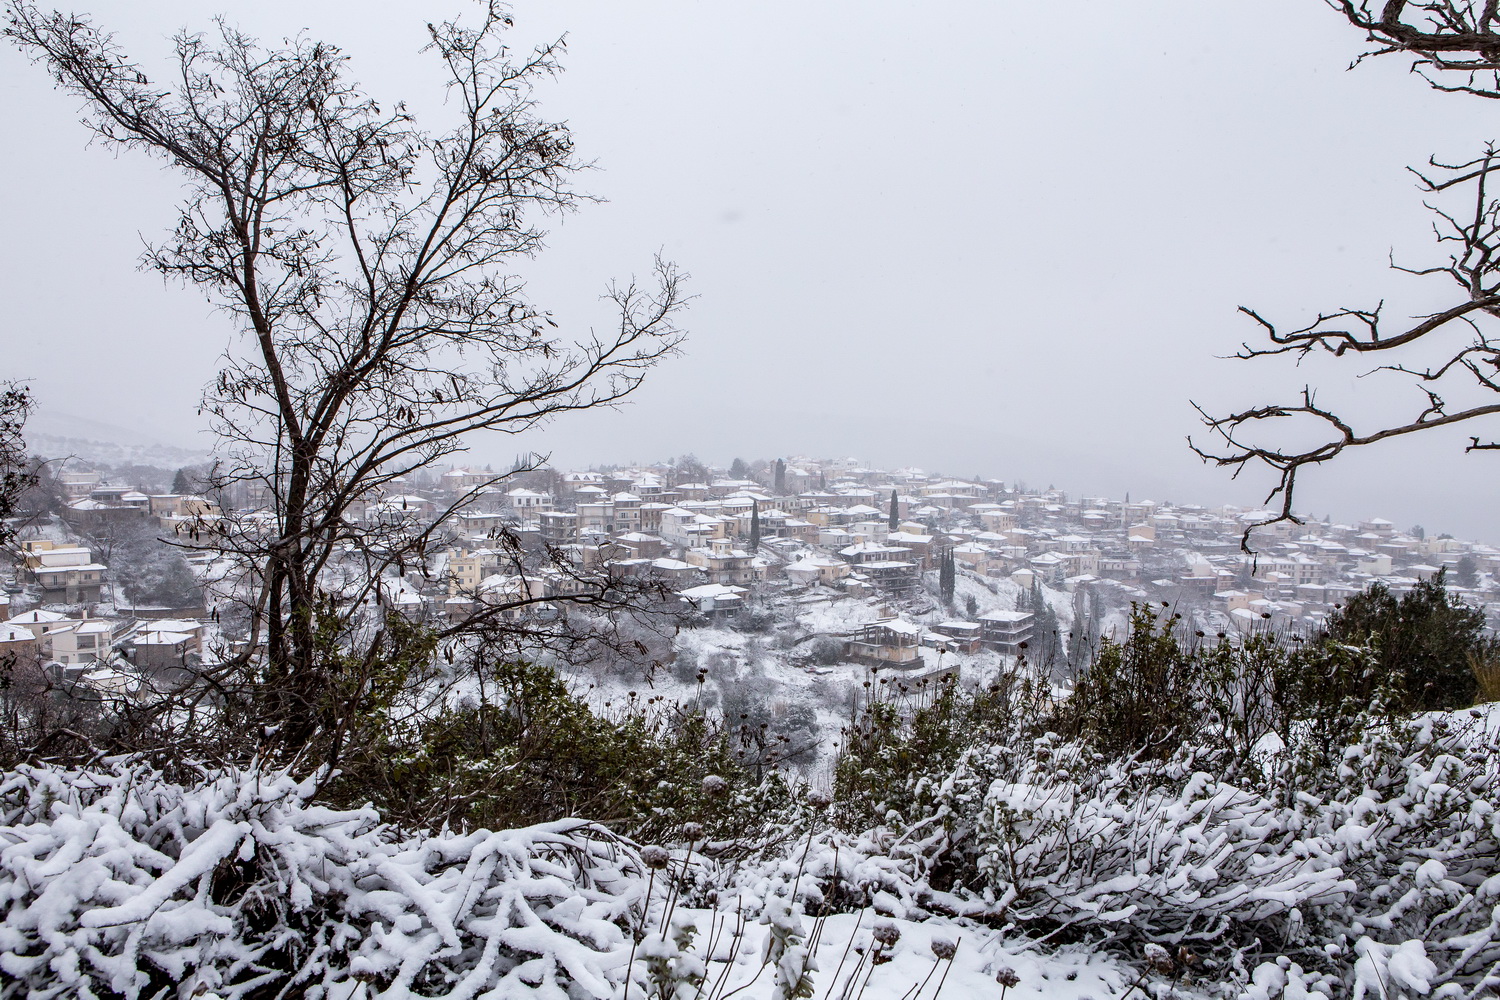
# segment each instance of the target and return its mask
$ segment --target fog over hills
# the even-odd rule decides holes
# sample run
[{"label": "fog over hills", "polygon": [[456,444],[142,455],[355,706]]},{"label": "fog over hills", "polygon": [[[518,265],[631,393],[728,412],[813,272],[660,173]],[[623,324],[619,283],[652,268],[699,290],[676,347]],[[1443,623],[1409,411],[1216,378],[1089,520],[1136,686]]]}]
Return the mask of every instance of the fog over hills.
[{"label": "fog over hills", "polygon": [[[646,273],[657,249],[691,274],[686,352],[654,373],[619,419],[562,421],[525,441],[474,442],[478,461],[504,463],[520,448],[554,452],[561,465],[641,460],[686,451],[723,463],[736,454],[856,454],[883,467],[913,464],[1095,491],[1205,503],[1261,504],[1271,477],[1247,474],[1240,482],[1198,463],[1182,440],[1198,427],[1189,399],[1217,410],[1292,398],[1310,381],[1329,403],[1377,397],[1371,421],[1420,403],[1354,366],[1220,361],[1257,332],[1238,304],[1293,326],[1328,308],[1386,303],[1392,321],[1441,305],[1423,281],[1391,275],[1389,257],[1418,266],[1441,258],[1407,165],[1472,156],[1486,137],[1483,108],[1427,89],[1397,62],[1376,60],[1346,73],[1362,42],[1322,3],[1288,0],[1236,7],[1172,0],[1141,11],[1093,6],[1071,26],[1068,65],[1039,49],[994,54],[996,37],[1052,38],[1053,12],[973,4],[914,12],[909,6],[771,3],[752,14],[737,7],[666,2],[646,10],[599,3],[513,3],[517,49],[567,33],[566,72],[539,92],[543,113],[568,123],[585,158],[598,161],[581,186],[608,201],[550,220],[547,250],[516,268],[570,337],[611,323],[598,297],[611,279]],[[0,215],[28,238],[0,249],[9,373],[33,381],[41,409],[91,414],[191,450],[197,398],[235,334],[195,293],[133,270],[143,244],[169,229],[181,188],[157,163],[88,146],[73,103],[14,52],[0,60],[0,112],[10,137]],[[1379,514],[1405,525],[1430,521],[1471,537],[1491,536],[1495,459],[1463,455],[1462,433],[1406,447],[1394,443],[1303,477],[1301,507],[1347,520]],[[300,30],[343,46],[353,74],[382,103],[406,98],[428,119],[445,111],[431,66],[417,55],[428,13],[349,18],[343,5],[270,1],[233,10],[235,24],[267,40]],[[155,73],[177,26],[207,27],[206,9],[184,0],[100,0],[87,8]]]},{"label": "fog over hills", "polygon": [[200,463],[207,460],[210,448],[196,441],[193,434],[154,433],[126,420],[116,422],[105,417],[89,417],[42,407],[29,419],[25,435],[30,452],[51,459],[73,457],[84,461],[110,464],[142,464],[173,468]]}]

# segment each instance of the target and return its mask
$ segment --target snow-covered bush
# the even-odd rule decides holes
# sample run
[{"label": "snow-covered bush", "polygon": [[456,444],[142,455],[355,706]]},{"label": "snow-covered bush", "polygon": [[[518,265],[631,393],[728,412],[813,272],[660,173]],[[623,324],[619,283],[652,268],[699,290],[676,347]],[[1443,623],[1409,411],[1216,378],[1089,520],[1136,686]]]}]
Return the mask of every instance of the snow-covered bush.
[{"label": "snow-covered bush", "polygon": [[[1262,781],[1227,782],[1213,773],[1223,751],[1185,747],[1164,763],[1101,759],[1085,745],[1044,736],[1021,755],[998,748],[972,751],[955,771],[941,794],[949,828],[967,831],[944,850],[968,860],[993,917],[1036,929],[1071,928],[1074,935],[1118,943],[1161,942],[1185,946],[1227,971],[1251,959],[1281,955],[1314,973],[1332,973],[1346,989],[1427,993],[1419,983],[1468,993],[1500,979],[1500,758],[1493,715],[1464,713],[1421,717],[1411,725],[1370,729],[1362,742],[1348,748],[1328,787],[1282,798],[1278,773],[1298,766],[1268,751]],[[1007,754],[1013,770],[1003,779],[980,777],[1005,768]]]},{"label": "snow-covered bush", "polygon": [[727,899],[753,916],[760,916],[767,900],[782,899],[800,905],[807,913],[849,912],[869,908],[882,915],[918,920],[936,913],[959,914],[966,908],[961,901],[931,888],[928,845],[918,840],[904,840],[887,829],[857,835],[821,828],[783,842],[759,856],[741,859],[706,880],[694,897],[700,904],[707,893],[721,904]]},{"label": "snow-covered bush", "polygon": [[1233,943],[1229,932],[1246,928],[1284,938],[1281,926],[1292,909],[1340,901],[1356,888],[1321,847],[1311,849],[1302,841],[1299,821],[1265,795],[1224,782],[1198,766],[1205,763],[1186,752],[1161,765],[1129,760],[1095,761],[1089,747],[1047,736],[1037,741],[1012,778],[993,782],[985,793],[974,831],[975,866],[999,914],[1031,924],[1078,925],[1108,936],[1176,944],[1204,942]]},{"label": "snow-covered bush", "polygon": [[510,831],[403,838],[382,824],[372,809],[336,811],[310,802],[311,783],[252,771],[211,774],[189,789],[140,766],[87,771],[29,767],[8,773],[0,787],[0,997],[247,997],[289,995],[348,1000],[373,996],[471,997],[489,989],[505,995],[609,997],[624,974],[630,943],[627,933],[643,901],[640,860],[628,844],[598,826],[575,820]]},{"label": "snow-covered bush", "polygon": [[[713,864],[694,851],[633,846],[578,820],[501,833],[400,836],[369,809],[333,810],[308,801],[309,786],[279,774],[211,771],[187,788],[145,768],[122,765],[95,771],[24,767],[0,780],[0,997],[223,998],[301,997],[370,1000],[402,997],[689,998],[741,994],[749,1000],[790,1000],[819,994],[887,1000],[948,977],[964,928],[947,921],[927,932],[907,922],[925,911],[893,904],[893,891],[915,901],[914,868],[886,856],[892,845],[828,835],[780,841],[744,864]],[[966,947],[953,995],[971,995],[993,978],[992,960],[977,942]],[[839,873],[867,887],[863,902],[883,917],[836,915],[862,904],[821,895],[821,884],[839,884]],[[681,884],[716,873],[729,879],[711,909],[690,905]],[[1066,1000],[1129,980],[1103,963]],[[1081,965],[1064,961],[1071,981]]]},{"label": "snow-covered bush", "polygon": [[834,816],[844,830],[857,831],[879,826],[907,827],[944,818],[946,807],[938,801],[938,792],[956,766],[973,748],[1014,744],[1040,723],[1050,705],[1049,687],[1039,675],[1024,666],[1001,674],[983,690],[972,692],[960,688],[955,675],[910,683],[887,678],[865,683],[865,696],[852,724],[846,728],[834,772]]},{"label": "snow-covered bush", "polygon": [[[572,820],[501,833],[404,835],[381,823],[373,809],[336,810],[311,802],[311,783],[268,772],[210,772],[188,788],[139,765],[80,771],[22,767],[0,781],[0,997],[204,995],[248,999],[280,993],[355,1000],[385,996],[464,996],[498,987],[499,994],[616,997],[628,979],[650,995],[685,996],[729,973],[722,952],[749,954],[755,942],[726,944],[723,927],[766,927],[762,949],[737,978],[762,965],[765,988],[796,997],[813,981],[819,926],[839,913],[1005,928],[1012,941],[1043,934],[1138,958],[1149,950],[1174,970],[1141,973],[1172,981],[1189,966],[1199,985],[1248,1000],[1346,996],[1476,996],[1500,971],[1500,713],[1423,716],[1408,726],[1370,730],[1323,786],[1286,799],[1280,789],[1291,751],[1265,747],[1259,780],[1230,781],[1215,773],[1225,751],[1187,747],[1163,762],[1104,758],[1086,745],[1049,734],[1021,746],[972,747],[922,799],[932,806],[919,817],[847,833],[827,826],[837,806],[815,796],[760,846],[715,842],[693,824],[693,851],[640,850],[595,825]],[[703,795],[724,797],[723,779],[703,781]]]},{"label": "snow-covered bush", "polygon": [[[906,699],[876,694],[846,735],[836,774],[833,814],[845,837],[816,835],[806,869],[817,892],[837,906],[884,905],[890,913],[957,913],[1062,940],[1091,941],[1130,956],[1160,944],[1203,960],[1194,970],[1257,994],[1474,992],[1500,983],[1500,773],[1499,713],[1406,715],[1401,677],[1383,676],[1377,648],[1328,640],[1298,644],[1270,634],[1241,642],[1197,643],[1149,609],[1137,608],[1128,640],[1107,647],[1071,695],[1061,701],[952,687]],[[838,862],[818,845],[838,843]],[[854,864],[885,879],[853,875]]]}]

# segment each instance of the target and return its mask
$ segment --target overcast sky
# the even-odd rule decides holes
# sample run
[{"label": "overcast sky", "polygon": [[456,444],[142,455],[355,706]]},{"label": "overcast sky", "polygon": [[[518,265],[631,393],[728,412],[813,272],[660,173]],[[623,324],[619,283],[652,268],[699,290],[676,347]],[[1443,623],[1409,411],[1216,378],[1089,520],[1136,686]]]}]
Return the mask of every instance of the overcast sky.
[{"label": "overcast sky", "polygon": [[[1183,443],[1196,424],[1189,399],[1219,411],[1294,396],[1310,380],[1332,401],[1352,394],[1414,406],[1412,390],[1363,378],[1359,366],[1219,361],[1256,332],[1234,312],[1241,303],[1291,323],[1333,306],[1374,304],[1406,315],[1443,302],[1446,291],[1391,274],[1387,255],[1425,264],[1434,254],[1420,197],[1404,168],[1433,155],[1466,159],[1498,133],[1493,105],[1432,92],[1389,58],[1345,72],[1362,40],[1318,0],[1087,2],[547,3],[517,0],[517,45],[568,33],[567,74],[543,93],[545,113],[571,124],[581,151],[601,166],[582,185],[609,201],[562,220],[544,257],[523,267],[534,297],[573,330],[608,321],[597,299],[609,280],[647,271],[658,248],[692,274],[688,345],[617,415],[582,414],[521,445],[551,451],[559,466],[653,460],[690,452],[712,462],[803,453],[1057,485],[1071,491],[1206,503],[1259,501],[1270,481],[1258,471],[1237,482],[1200,464]],[[73,101],[52,91],[45,73],[9,48],[0,52],[0,295],[5,377],[31,379],[42,407],[38,427],[86,417],[200,448],[194,405],[232,331],[197,295],[134,269],[142,238],[153,238],[173,221],[178,180],[153,162],[88,145]],[[1493,541],[1498,456],[1463,456],[1459,433],[1349,458],[1305,477],[1299,507],[1340,519],[1376,516]],[[301,30],[342,45],[372,95],[441,115],[433,66],[416,52],[439,5],[264,1],[227,8],[232,22],[268,40]],[[161,64],[173,29],[209,26],[202,1],[96,0],[85,9],[147,67]],[[480,461],[507,462],[517,441],[478,442]]]}]

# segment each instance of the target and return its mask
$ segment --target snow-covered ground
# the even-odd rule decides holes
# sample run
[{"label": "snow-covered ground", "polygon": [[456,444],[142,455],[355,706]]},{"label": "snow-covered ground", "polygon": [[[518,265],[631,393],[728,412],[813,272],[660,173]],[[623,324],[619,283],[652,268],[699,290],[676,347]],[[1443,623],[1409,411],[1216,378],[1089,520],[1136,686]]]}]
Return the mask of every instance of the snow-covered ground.
[{"label": "snow-covered ground", "polygon": [[[813,998],[859,997],[865,1000],[954,1000],[1007,997],[1017,1000],[1096,1000],[1122,996],[1140,979],[1140,973],[1097,951],[1067,948],[1049,951],[1022,940],[1008,940],[1001,931],[939,918],[917,921],[879,916],[871,910],[836,914],[818,920],[794,914],[809,962],[797,950],[775,963],[777,943],[770,924],[750,923],[736,936],[736,914],[723,911],[680,910],[674,922],[692,925],[696,953],[702,955],[712,942],[712,952],[703,970],[704,996],[725,996],[733,992],[749,1000],[772,1000],[782,995],[789,965],[804,973]],[[1015,984],[1004,988],[996,976],[1013,973]],[[883,947],[876,939],[877,932],[893,943]]]}]

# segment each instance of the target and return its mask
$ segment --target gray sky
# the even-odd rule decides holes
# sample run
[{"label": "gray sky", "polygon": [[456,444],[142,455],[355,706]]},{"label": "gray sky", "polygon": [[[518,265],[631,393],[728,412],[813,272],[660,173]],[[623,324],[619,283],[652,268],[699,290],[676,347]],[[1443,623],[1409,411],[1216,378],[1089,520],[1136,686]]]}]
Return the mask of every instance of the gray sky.
[{"label": "gray sky", "polygon": [[[1182,440],[1196,425],[1189,398],[1219,410],[1293,396],[1310,380],[1332,401],[1352,393],[1414,405],[1413,390],[1356,379],[1357,366],[1217,361],[1256,331],[1234,313],[1242,302],[1291,323],[1327,307],[1385,302],[1396,315],[1434,307],[1448,292],[1389,273],[1386,255],[1424,264],[1434,258],[1425,212],[1405,167],[1433,154],[1466,159],[1498,131],[1486,102],[1434,94],[1391,59],[1345,71],[1361,39],[1317,0],[1012,3],[546,3],[516,0],[518,44],[568,32],[567,74],[543,93],[545,114],[570,122],[582,151],[601,165],[582,185],[609,200],[555,226],[547,255],[524,268],[534,297],[574,329],[608,321],[597,298],[611,278],[646,272],[658,248],[693,275],[687,353],[656,372],[619,416],[580,415],[533,440],[480,443],[476,458],[503,463],[522,446],[550,450],[561,466],[694,454],[711,461],[805,453],[1058,485],[1073,491],[1195,502],[1258,502],[1270,482],[1263,472],[1240,484],[1199,464]],[[75,103],[53,92],[43,71],[1,50],[0,295],[6,377],[31,378],[45,413],[120,423],[171,443],[194,445],[194,403],[231,331],[194,293],[133,269],[140,245],[172,222],[178,181],[151,161],[87,146]],[[1342,519],[1373,515],[1500,542],[1493,516],[1498,456],[1462,456],[1460,433],[1346,458],[1302,483],[1300,508]],[[423,25],[447,6],[269,0],[228,10],[237,25],[268,40],[299,30],[341,44],[372,95],[441,114],[430,57],[418,57]],[[168,54],[165,39],[177,26],[208,27],[204,3],[93,0],[88,11],[149,68]]]}]

